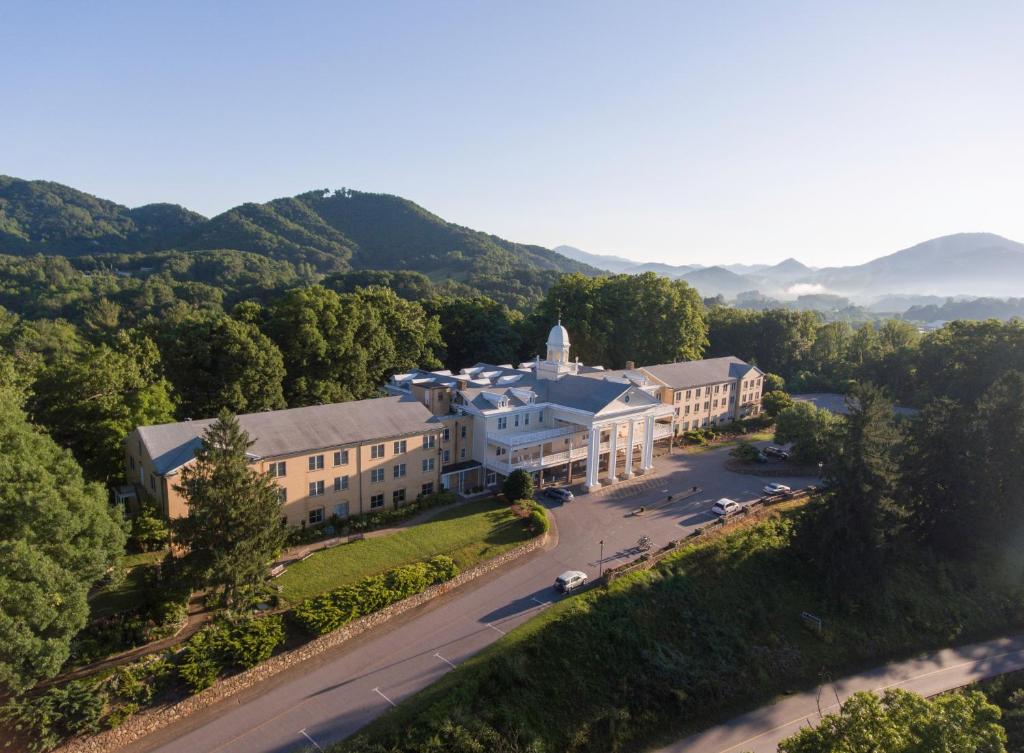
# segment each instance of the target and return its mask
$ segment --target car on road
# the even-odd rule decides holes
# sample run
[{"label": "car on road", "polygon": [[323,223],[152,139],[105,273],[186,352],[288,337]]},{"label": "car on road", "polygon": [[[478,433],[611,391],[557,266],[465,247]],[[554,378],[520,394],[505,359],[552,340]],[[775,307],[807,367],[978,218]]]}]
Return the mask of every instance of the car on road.
[{"label": "car on road", "polygon": [[559,592],[567,593],[586,584],[588,579],[587,575],[583,572],[570,570],[563,573],[556,578],[554,586]]},{"label": "car on road", "polygon": [[763,493],[770,495],[774,495],[792,492],[791,487],[780,483],[770,483],[763,487]]},{"label": "car on road", "polygon": [[741,511],[742,507],[738,502],[727,498],[722,498],[715,502],[711,509],[712,514],[722,517],[726,517],[732,515]]},{"label": "car on road", "polygon": [[564,502],[569,502],[573,501],[574,497],[573,493],[568,488],[554,487],[549,487],[544,492],[545,496]]},{"label": "car on road", "polygon": [[763,453],[769,456],[782,460],[789,460],[791,456],[790,452],[778,446],[769,446],[764,448]]}]

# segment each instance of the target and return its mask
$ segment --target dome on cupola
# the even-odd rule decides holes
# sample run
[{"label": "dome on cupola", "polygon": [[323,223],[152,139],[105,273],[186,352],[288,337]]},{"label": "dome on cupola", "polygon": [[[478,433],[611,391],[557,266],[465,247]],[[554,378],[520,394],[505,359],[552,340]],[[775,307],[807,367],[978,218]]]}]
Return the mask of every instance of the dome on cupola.
[{"label": "dome on cupola", "polygon": [[570,347],[570,341],[568,332],[566,328],[562,326],[560,320],[550,331],[547,341],[547,345],[551,348],[563,349]]}]

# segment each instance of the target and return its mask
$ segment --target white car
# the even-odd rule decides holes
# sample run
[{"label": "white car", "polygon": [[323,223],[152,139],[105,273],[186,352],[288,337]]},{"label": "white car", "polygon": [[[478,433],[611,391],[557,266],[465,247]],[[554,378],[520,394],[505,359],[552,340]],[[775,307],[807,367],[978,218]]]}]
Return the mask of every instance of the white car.
[{"label": "white car", "polygon": [[727,498],[722,498],[715,502],[711,509],[712,514],[722,517],[730,516],[738,512],[742,509],[741,505],[737,502]]},{"label": "white car", "polygon": [[778,483],[771,483],[763,487],[763,493],[770,495],[774,495],[792,492],[791,487]]},{"label": "white car", "polygon": [[564,593],[567,593],[586,584],[588,578],[586,574],[580,571],[573,571],[569,570],[557,577],[554,584],[556,589]]}]

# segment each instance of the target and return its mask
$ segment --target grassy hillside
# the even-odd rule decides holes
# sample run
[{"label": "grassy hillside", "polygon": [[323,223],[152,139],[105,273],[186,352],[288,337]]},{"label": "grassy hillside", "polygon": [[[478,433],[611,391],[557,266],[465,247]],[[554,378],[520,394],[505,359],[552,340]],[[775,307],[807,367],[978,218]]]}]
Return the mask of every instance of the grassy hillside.
[{"label": "grassy hillside", "polygon": [[[815,684],[824,670],[836,677],[848,670],[921,649],[947,645],[1022,625],[1019,558],[1000,567],[950,567],[919,554],[894,564],[871,612],[831,612],[819,597],[818,578],[794,553],[790,545],[797,509],[787,509],[774,519],[716,540],[684,548],[655,569],[618,580],[606,591],[594,590],[559,603],[371,725],[362,734],[334,748],[337,753],[494,750],[543,752],[634,751],[671,740],[788,690]],[[822,638],[804,628],[799,615],[805,610],[825,617],[826,630]]]}]

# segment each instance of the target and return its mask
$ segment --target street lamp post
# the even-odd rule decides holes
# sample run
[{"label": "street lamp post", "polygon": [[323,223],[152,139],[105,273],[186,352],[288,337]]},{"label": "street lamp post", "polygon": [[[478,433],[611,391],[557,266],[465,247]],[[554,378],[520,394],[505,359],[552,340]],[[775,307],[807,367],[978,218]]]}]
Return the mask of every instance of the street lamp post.
[{"label": "street lamp post", "polygon": [[600,546],[599,569],[599,580],[603,575],[603,540],[599,541]]}]

